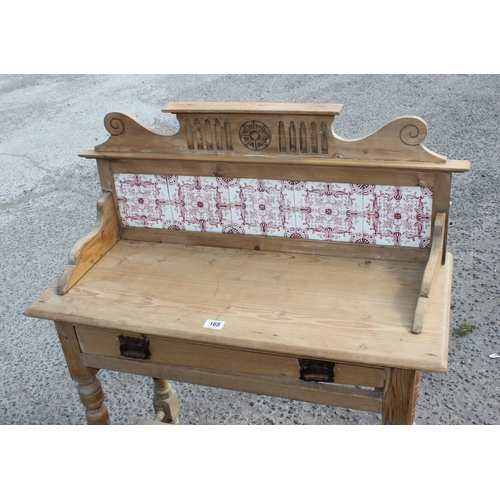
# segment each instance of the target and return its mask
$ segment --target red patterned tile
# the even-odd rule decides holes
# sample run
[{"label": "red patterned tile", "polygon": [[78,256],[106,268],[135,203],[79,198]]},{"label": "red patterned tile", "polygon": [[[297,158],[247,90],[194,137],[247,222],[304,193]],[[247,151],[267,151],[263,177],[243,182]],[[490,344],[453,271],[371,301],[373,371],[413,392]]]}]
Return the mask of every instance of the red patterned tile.
[{"label": "red patterned tile", "polygon": [[426,248],[430,246],[430,236],[432,209],[432,190],[428,188],[392,186],[375,186],[372,192],[365,197],[365,234],[375,239],[375,243],[381,245],[416,247]]},{"label": "red patterned tile", "polygon": [[200,231],[222,232],[224,226],[232,224],[230,213],[227,182],[221,178],[182,176],[171,176],[168,180],[168,188],[171,202],[174,224],[180,229]]},{"label": "red patterned tile", "polygon": [[294,192],[295,198],[296,227],[304,230],[308,238],[313,239],[341,241],[350,241],[351,233],[363,233],[363,195],[353,191],[349,184],[343,184],[308,182],[297,187]]},{"label": "red patterned tile", "polygon": [[292,225],[293,211],[293,192],[283,181],[277,180],[238,179],[229,184],[229,190],[231,206],[232,222],[244,230],[245,234],[254,234],[268,236],[284,236],[285,230]]},{"label": "red patterned tile", "polygon": [[306,230],[302,228],[292,227],[285,229],[284,237],[286,238],[299,239],[307,239],[310,237],[309,236]]},{"label": "red patterned tile", "polygon": [[430,245],[430,227],[432,208],[432,189],[416,187],[403,187],[297,181],[266,180],[183,176],[167,176],[143,174],[114,174],[119,209],[124,226],[219,232],[235,234],[253,234],[294,238],[304,238],[396,246],[426,247]]},{"label": "red patterned tile", "polygon": [[138,175],[128,174],[114,174],[114,178],[119,209],[122,219],[123,226],[158,228],[162,228],[172,222],[172,216],[165,176],[159,176],[143,174]]}]

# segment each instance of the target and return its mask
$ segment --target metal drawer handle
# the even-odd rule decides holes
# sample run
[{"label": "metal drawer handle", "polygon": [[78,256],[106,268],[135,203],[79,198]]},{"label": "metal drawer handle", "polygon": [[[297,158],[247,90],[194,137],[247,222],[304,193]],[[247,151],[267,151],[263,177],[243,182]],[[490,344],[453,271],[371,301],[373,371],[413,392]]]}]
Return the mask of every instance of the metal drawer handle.
[{"label": "metal drawer handle", "polygon": [[118,337],[120,345],[120,353],[122,356],[137,359],[150,359],[149,340],[145,338],[141,337],[130,337],[121,335]]},{"label": "metal drawer handle", "polygon": [[300,379],[305,381],[326,382],[334,382],[334,369],[335,363],[326,361],[303,359],[299,358],[300,372]]}]

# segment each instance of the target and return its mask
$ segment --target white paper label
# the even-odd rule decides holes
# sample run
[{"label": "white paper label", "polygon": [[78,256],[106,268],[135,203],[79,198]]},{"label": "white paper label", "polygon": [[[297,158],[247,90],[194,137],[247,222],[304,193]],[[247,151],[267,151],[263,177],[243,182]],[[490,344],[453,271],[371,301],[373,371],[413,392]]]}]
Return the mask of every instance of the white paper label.
[{"label": "white paper label", "polygon": [[212,329],[221,330],[223,327],[225,323],[224,321],[216,320],[212,320],[208,319],[203,326],[204,328],[208,328]]}]

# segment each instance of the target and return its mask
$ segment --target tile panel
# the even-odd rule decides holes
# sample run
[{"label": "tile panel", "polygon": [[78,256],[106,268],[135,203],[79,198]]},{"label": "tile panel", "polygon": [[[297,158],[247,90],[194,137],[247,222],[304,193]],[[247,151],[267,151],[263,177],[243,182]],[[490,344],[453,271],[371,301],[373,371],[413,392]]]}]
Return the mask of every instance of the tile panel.
[{"label": "tile panel", "polygon": [[119,209],[124,226],[158,228],[174,230],[201,231],[308,239],[423,248],[430,246],[430,236],[432,209],[432,188],[356,184],[187,176],[115,174],[114,178]]}]

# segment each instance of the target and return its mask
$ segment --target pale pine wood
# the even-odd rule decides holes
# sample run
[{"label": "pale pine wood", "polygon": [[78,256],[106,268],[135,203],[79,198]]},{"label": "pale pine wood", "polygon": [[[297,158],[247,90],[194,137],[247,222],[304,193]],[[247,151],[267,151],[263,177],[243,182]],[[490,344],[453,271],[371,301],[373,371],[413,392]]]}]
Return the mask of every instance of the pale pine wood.
[{"label": "pale pine wood", "polygon": [[113,161],[106,159],[96,159],[97,167],[101,186],[104,192],[113,192],[114,188],[113,171],[112,172],[113,165]]},{"label": "pale pine wood", "polygon": [[386,381],[383,396],[382,423],[386,425],[412,425],[414,422],[415,413],[417,402],[420,377],[420,372],[412,370],[404,370],[393,368],[386,368]]},{"label": "pale pine wood", "polygon": [[71,377],[78,383],[78,391],[82,402],[86,410],[86,416],[89,424],[110,424],[109,414],[106,406],[104,403],[104,397],[101,385],[95,374],[100,370],[88,366],[83,362],[78,342],[73,325],[65,323],[55,322],[56,327]]},{"label": "pale pine wood", "polygon": [[152,420],[142,419],[138,420],[137,425],[175,425],[175,424],[168,422],[162,422],[165,417],[165,413],[161,410],[159,410],[156,414],[154,419]]},{"label": "pale pine wood", "polygon": [[[175,159],[167,158],[163,160],[142,160],[126,159],[110,162],[108,167],[110,182],[106,177],[106,185],[111,186],[109,190],[113,190],[114,186],[111,177],[114,173],[162,175],[175,175],[234,178],[265,179],[297,181],[307,180],[311,182],[328,182],[361,184],[433,187],[435,174],[431,171],[405,170],[401,171],[381,167],[377,168],[355,168],[337,165],[333,168],[329,165],[309,165],[299,164],[287,165],[285,169],[281,163],[261,162],[246,163],[243,168],[240,162],[225,163],[210,161],[195,161],[184,159]],[[106,171],[104,165],[101,170]],[[103,162],[107,160],[97,160]]]},{"label": "pale pine wood", "polygon": [[337,157],[361,160],[365,159],[376,160],[408,160],[433,163],[446,163],[447,157],[435,153],[421,144],[427,134],[427,123],[419,117],[413,116],[404,116],[393,120],[372,134],[357,140],[350,140],[342,138],[334,133],[333,146],[338,153]]},{"label": "pale pine wood", "polygon": [[423,323],[427,309],[429,300],[428,297],[419,296],[416,307],[415,312],[414,318],[412,326],[412,332],[416,334],[421,333]]},{"label": "pale pine wood", "polygon": [[438,270],[442,260],[442,255],[444,248],[444,233],[446,225],[446,221],[447,217],[445,213],[437,213],[434,226],[434,231],[429,259],[424,271],[420,293],[420,297],[427,297],[430,295],[431,289],[436,280],[438,274]]},{"label": "pale pine wood", "polygon": [[[286,355],[374,366],[390,366],[439,372],[446,370],[448,346],[443,341],[448,325],[442,319],[449,312],[452,260],[440,269],[422,333],[418,336],[410,333],[424,269],[423,264],[392,261],[368,261],[351,258],[278,253],[125,241],[121,240],[62,298],[49,289],[28,309],[28,314],[71,323],[166,337],[171,339]],[[221,331],[202,328],[207,319],[220,319],[227,322]]]},{"label": "pale pine wood", "polygon": [[[191,103],[183,107],[177,102],[173,107],[181,126],[179,132],[171,136],[157,133],[135,118],[125,113],[111,112],[105,117],[105,126],[111,136],[105,143],[95,147],[95,151],[123,153],[185,153],[189,155],[195,152],[218,157],[251,156],[279,156],[283,157],[303,156],[366,161],[408,161],[438,165],[447,163],[447,158],[431,151],[422,144],[427,134],[427,123],[419,117],[407,116],[397,118],[370,135],[359,139],[344,139],[335,134],[332,126],[334,118],[339,112],[337,108],[329,111],[325,107],[319,108],[315,105],[305,105],[295,110],[288,105],[251,103],[217,104],[195,107]],[[241,139],[241,131],[245,124],[257,121],[266,128],[267,143],[258,149],[250,148]]]},{"label": "pale pine wood", "polygon": [[178,244],[252,250],[272,252],[294,253],[342,257],[348,255],[352,257],[367,260],[391,260],[412,263],[426,263],[429,255],[429,249],[358,244],[339,242],[324,241],[263,236],[230,234],[207,232],[165,230],[152,228],[125,227],[122,231],[123,240]]},{"label": "pale pine wood", "polygon": [[76,381],[90,381],[98,371],[93,368],[89,368],[84,364],[82,360],[80,348],[73,325],[56,321],[55,325],[63,351],[71,378]]},{"label": "pale pine wood", "polygon": [[[462,173],[470,171],[470,162],[465,160],[448,160],[444,163],[431,163],[408,160],[389,160],[348,159],[336,158],[298,157],[284,156],[280,157],[274,156],[239,156],[237,162],[243,164],[286,164],[287,166],[304,165],[331,167],[346,167],[356,169],[361,168],[386,169],[392,171],[398,171],[402,170],[424,172]],[[90,159],[135,160],[148,161],[158,160],[204,162],[210,161],[222,164],[235,162],[235,156],[217,156],[212,158],[201,154],[156,153],[148,151],[108,151],[91,149],[82,151],[78,156]]]},{"label": "pale pine wood", "polygon": [[[325,136],[329,154],[335,158],[398,160],[402,159],[440,163],[446,162],[446,157],[433,153],[421,144],[427,133],[427,123],[419,117],[407,116],[396,119],[369,136],[355,140],[344,139],[336,135],[332,129],[333,118],[342,111],[342,105],[335,105],[333,109],[327,105],[307,104],[303,105],[272,103],[173,103],[162,108],[164,112],[175,112],[181,124],[185,116],[195,114],[201,123],[207,116],[216,116],[234,123],[236,129],[257,114],[268,127],[273,137],[280,136],[278,123],[274,115],[278,115],[279,119],[286,127],[294,123],[297,129],[306,128],[306,122],[302,120],[309,115],[319,121],[318,125],[325,123],[322,129]],[[299,152],[310,154],[310,144],[305,143],[305,152],[301,147],[287,153]],[[270,154],[279,151],[271,145],[269,149]],[[237,147],[234,151],[249,152]]]},{"label": "pale pine wood", "polygon": [[[438,277],[434,287],[432,295],[427,299],[428,303],[421,334],[429,329],[440,329],[442,333],[441,342],[442,349],[447,352],[449,348],[450,334],[451,296],[453,264],[454,262],[452,254],[448,251],[445,264],[441,266],[438,272]],[[444,370],[447,371],[448,367],[448,356],[446,356]]]},{"label": "pale pine wood", "polygon": [[353,365],[336,363],[334,369],[334,379],[336,383],[340,384],[371,387],[378,388],[382,388],[384,384],[385,374],[382,368]]},{"label": "pale pine wood", "polygon": [[161,422],[162,422],[165,417],[165,412],[162,410],[158,410],[155,415],[154,421]]},{"label": "pale pine wood", "polygon": [[118,359],[109,357],[84,354],[84,360],[90,366],[94,366],[105,369],[159,378],[164,378],[194,384],[238,391],[292,399],[314,403],[356,409],[371,412],[380,413],[382,409],[382,390],[371,390],[334,384],[309,382],[279,378],[220,371],[188,367],[173,366],[162,363],[146,363],[130,359]]},{"label": "pale pine wood", "polygon": [[447,224],[447,213],[436,213],[430,256],[424,271],[418,300],[412,328],[412,332],[417,334],[421,332],[424,319],[428,304],[428,300],[432,289],[437,279],[440,267],[443,261],[443,255],[445,251],[444,246],[444,235]]},{"label": "pale pine wood", "polygon": [[[438,172],[435,175],[435,181],[433,189],[433,199],[432,220],[435,221],[437,213],[444,213],[449,214],[450,208],[451,183],[452,179],[452,173]],[[447,239],[449,217],[447,217],[444,229],[443,241],[444,249],[442,259],[443,264],[446,257]],[[434,225],[430,228],[433,232]]]},{"label": "pale pine wood", "polygon": [[289,103],[242,102],[170,102],[162,108],[162,112],[179,114],[188,113],[206,113],[210,114],[214,113],[218,114],[231,113],[241,114],[242,112],[256,114],[290,114],[307,115],[324,115],[328,116],[340,114],[343,108],[343,104]]},{"label": "pale pine wood", "polygon": [[109,425],[110,423],[109,416],[107,408],[104,404],[104,394],[99,380],[95,377],[89,381],[81,382],[78,383],[78,391],[81,400],[86,410],[86,416],[88,424],[93,425]]},{"label": "pale pine wood", "polygon": [[153,403],[154,408],[157,416],[158,415],[164,414],[160,421],[167,423],[178,425],[180,422],[178,417],[179,409],[179,405],[177,393],[171,386],[171,384],[167,380],[160,378],[153,378],[154,384],[154,393],[155,395]]},{"label": "pale pine wood", "polygon": [[[187,366],[276,377],[300,379],[300,366],[297,358],[224,348],[203,344],[198,344],[175,341],[160,337],[148,336],[151,353],[151,362],[164,363],[172,365]],[[100,355],[121,358],[118,338],[123,332],[76,325],[75,329],[83,353]],[[334,370],[335,382],[341,384],[377,387],[382,387],[384,380],[384,370],[380,368],[336,363]]]},{"label": "pale pine wood", "polygon": [[59,281],[57,288],[58,293],[62,295],[74,286],[78,281],[119,239],[119,231],[113,199],[110,193],[104,193],[99,199],[97,203],[97,222],[91,233],[77,241],[70,252],[69,263]]}]

